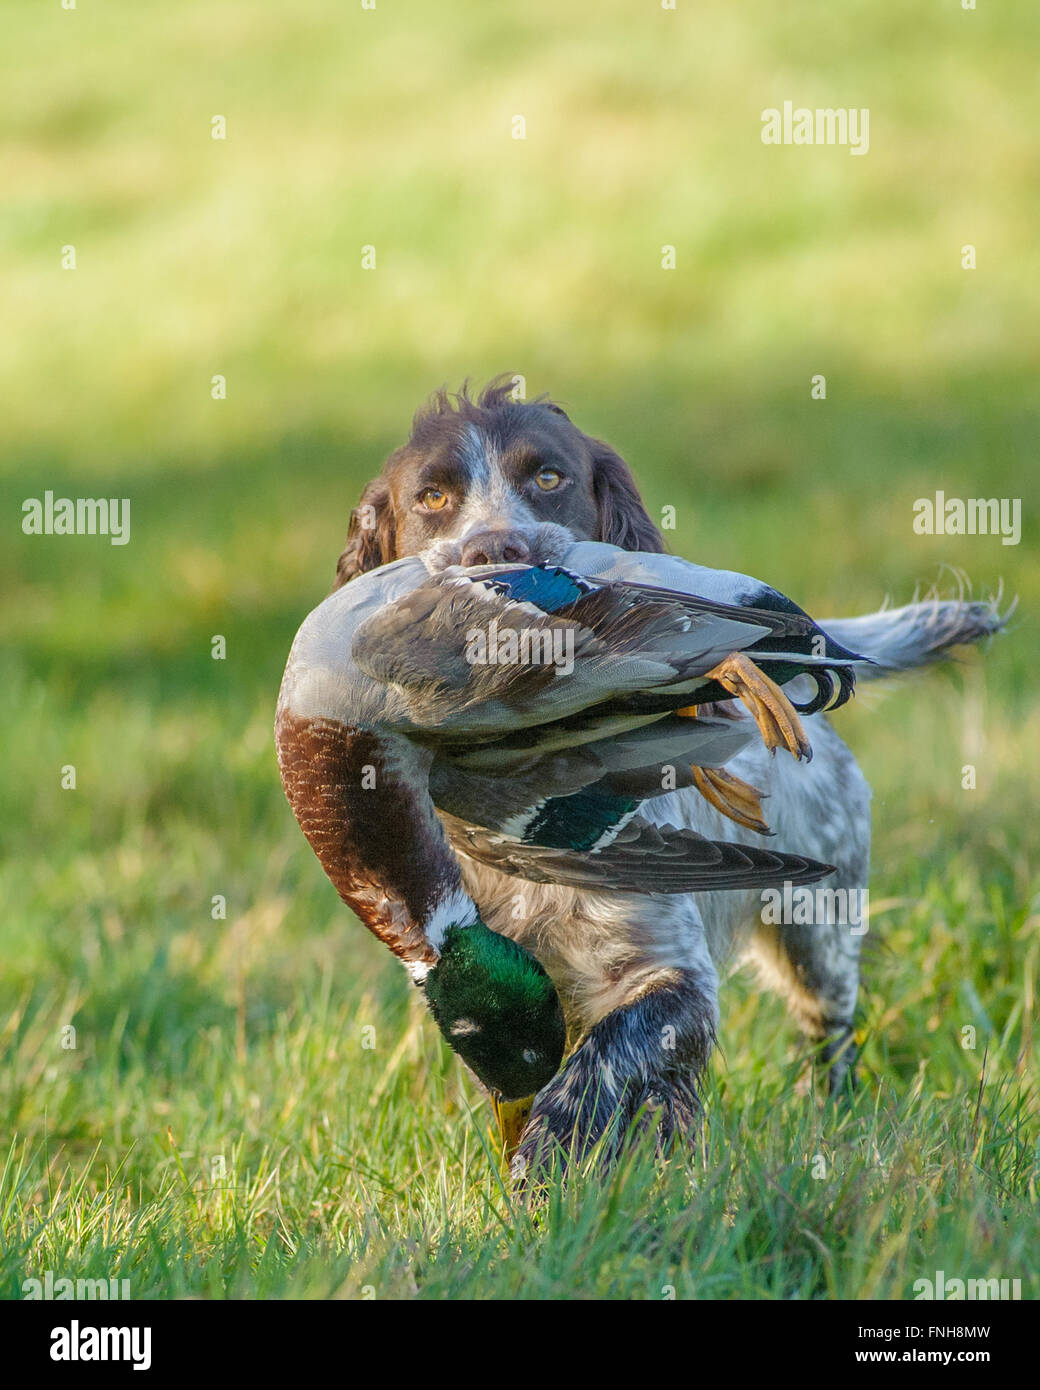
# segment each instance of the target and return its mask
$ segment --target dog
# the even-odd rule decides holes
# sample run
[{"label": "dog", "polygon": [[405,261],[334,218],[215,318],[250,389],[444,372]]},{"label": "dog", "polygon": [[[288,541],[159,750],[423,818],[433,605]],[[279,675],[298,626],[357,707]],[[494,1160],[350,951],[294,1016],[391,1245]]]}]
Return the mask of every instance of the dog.
[{"label": "dog", "polygon": [[[728,821],[692,788],[667,792],[644,803],[640,815],[656,823],[686,827],[706,836],[805,854],[836,867],[806,910],[764,911],[763,894],[735,892],[638,896],[523,882],[460,856],[465,887],[490,927],[521,942],[539,958],[557,986],[568,1026],[569,1056],[558,1076],[539,1093],[512,1164],[521,1180],[555,1148],[580,1156],[599,1140],[609,1160],[635,1128],[655,1127],[661,1145],[695,1136],[702,1110],[698,1087],[715,1044],[719,1015],[719,977],[738,961],[754,964],[763,983],[780,994],[826,1072],[832,1094],[855,1082],[855,1019],[864,918],[854,907],[867,901],[871,829],[869,785],[849,749],[823,713],[805,721],[815,756],[808,764],[769,754],[757,739],[728,768],[767,796],[772,839]],[[626,462],[609,445],[586,434],[549,397],[515,401],[510,380],[499,378],[474,398],[437,391],[415,417],[410,436],[363,491],[337,565],[335,589],[368,570],[407,555],[420,555],[430,569],[500,563],[554,563],[573,540],[599,540],[630,550],[665,550]],[[864,617],[823,623],[836,640],[873,659],[872,679],[925,665],[959,644],[975,641],[1003,625],[996,604],[933,600]],[[732,718],[748,717],[740,705],[728,705]]]}]

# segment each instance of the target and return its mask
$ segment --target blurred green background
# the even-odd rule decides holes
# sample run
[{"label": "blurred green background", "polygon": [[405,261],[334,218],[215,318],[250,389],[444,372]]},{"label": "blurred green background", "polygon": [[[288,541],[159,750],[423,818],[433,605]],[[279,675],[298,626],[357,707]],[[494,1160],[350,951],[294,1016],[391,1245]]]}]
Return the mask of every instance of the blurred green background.
[{"label": "blurred green background", "polygon": [[[140,1292],[331,1291],[375,1259],[381,1292],[642,1295],[644,1272],[630,1250],[620,1285],[578,1244],[572,1270],[498,1285],[478,1258],[442,1287],[430,1276],[430,1249],[489,1249],[488,1214],[457,1195],[471,1182],[502,1203],[486,1153],[477,1180],[459,1155],[482,1125],[475,1091],[411,1008],[404,974],[338,903],[294,825],[276,779],[270,720],[294,628],[328,589],[351,507],[430,389],[513,371],[626,455],[654,513],[674,505],[678,553],[769,579],[819,616],[871,610],[939,580],[1019,595],[1019,616],[980,662],[860,700],[839,718],[875,789],[874,958],[864,989],[866,1095],[947,1102],[936,1135],[983,1085],[1011,1085],[1019,1107],[1009,1149],[967,1130],[968,1176],[939,1148],[926,1197],[970,1265],[986,1210],[1007,1265],[1005,1194],[1035,1211],[1038,927],[1033,822],[1040,787],[1035,506],[1040,407],[1040,161],[1035,104],[1036,6],[865,4],[526,3],[521,5],[221,1],[3,4],[3,330],[0,340],[4,720],[0,1130],[20,1156],[1,1201],[9,1287],[44,1266],[131,1272]],[[699,1252],[683,1255],[681,1292],[904,1294],[913,1270],[937,1256],[915,1216],[865,1226],[859,1188],[832,1261],[784,1262],[773,1229],[757,1256],[728,1247],[716,1285],[698,1285]],[[721,1110],[734,1115],[761,1093],[781,1115],[797,1045],[778,1005],[738,980],[726,991]],[[935,493],[1023,499],[1023,542],[913,535],[913,500]],[[794,104],[870,108],[870,152],[762,145],[762,109]],[[130,498],[131,541],[22,535],[21,502],[54,494]],[[789,1114],[775,1132],[775,1175],[793,1163]],[[207,1155],[236,1154],[232,1185],[214,1184]],[[978,790],[961,790],[963,763],[977,765]],[[827,376],[827,400],[809,398],[815,373]],[[211,660],[212,635],[227,637],[227,660]],[[963,244],[977,247],[978,269],[961,269]],[[76,765],[77,790],[60,789],[64,764]],[[879,1228],[889,1257],[872,1275]],[[923,1151],[907,1115],[907,1151]],[[538,1271],[537,1232],[523,1258]]]}]

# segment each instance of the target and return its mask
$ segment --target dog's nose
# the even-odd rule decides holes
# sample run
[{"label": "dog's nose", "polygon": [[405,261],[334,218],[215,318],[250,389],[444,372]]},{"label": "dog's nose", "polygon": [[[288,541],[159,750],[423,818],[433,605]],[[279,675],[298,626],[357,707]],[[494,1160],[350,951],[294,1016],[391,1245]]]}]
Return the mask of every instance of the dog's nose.
[{"label": "dog's nose", "polygon": [[529,563],[531,556],[530,546],[522,534],[514,530],[494,529],[482,532],[469,538],[462,548],[461,562],[464,567],[503,563]]}]

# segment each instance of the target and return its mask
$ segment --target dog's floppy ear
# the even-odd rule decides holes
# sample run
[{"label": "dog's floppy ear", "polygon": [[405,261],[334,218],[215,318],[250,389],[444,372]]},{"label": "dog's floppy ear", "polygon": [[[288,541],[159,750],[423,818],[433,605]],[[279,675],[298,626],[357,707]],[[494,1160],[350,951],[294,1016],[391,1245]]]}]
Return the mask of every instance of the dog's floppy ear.
[{"label": "dog's floppy ear", "polygon": [[378,477],[365,487],[358,505],[352,512],[345,547],[338,560],[334,590],[357,576],[391,561],[395,558],[395,527],[393,509],[388,485],[384,479]]},{"label": "dog's floppy ear", "polygon": [[632,551],[662,552],[665,548],[663,538],[647,513],[629,468],[621,457],[602,441],[593,440],[593,488],[598,510],[599,540]]}]

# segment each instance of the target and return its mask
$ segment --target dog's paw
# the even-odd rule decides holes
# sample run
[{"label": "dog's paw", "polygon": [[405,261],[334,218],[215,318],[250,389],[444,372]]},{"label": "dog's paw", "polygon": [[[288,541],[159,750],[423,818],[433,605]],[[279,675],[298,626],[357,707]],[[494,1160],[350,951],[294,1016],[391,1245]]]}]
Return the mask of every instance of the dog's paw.
[{"label": "dog's paw", "polygon": [[511,1177],[519,1190],[531,1190],[583,1163],[593,1154],[598,1167],[608,1168],[628,1144],[652,1132],[658,1153],[664,1155],[678,1146],[691,1147],[699,1134],[702,1108],[691,1080],[677,1076],[617,1084],[612,1067],[588,1067],[578,1051],[558,1077],[539,1093],[511,1164]]}]

